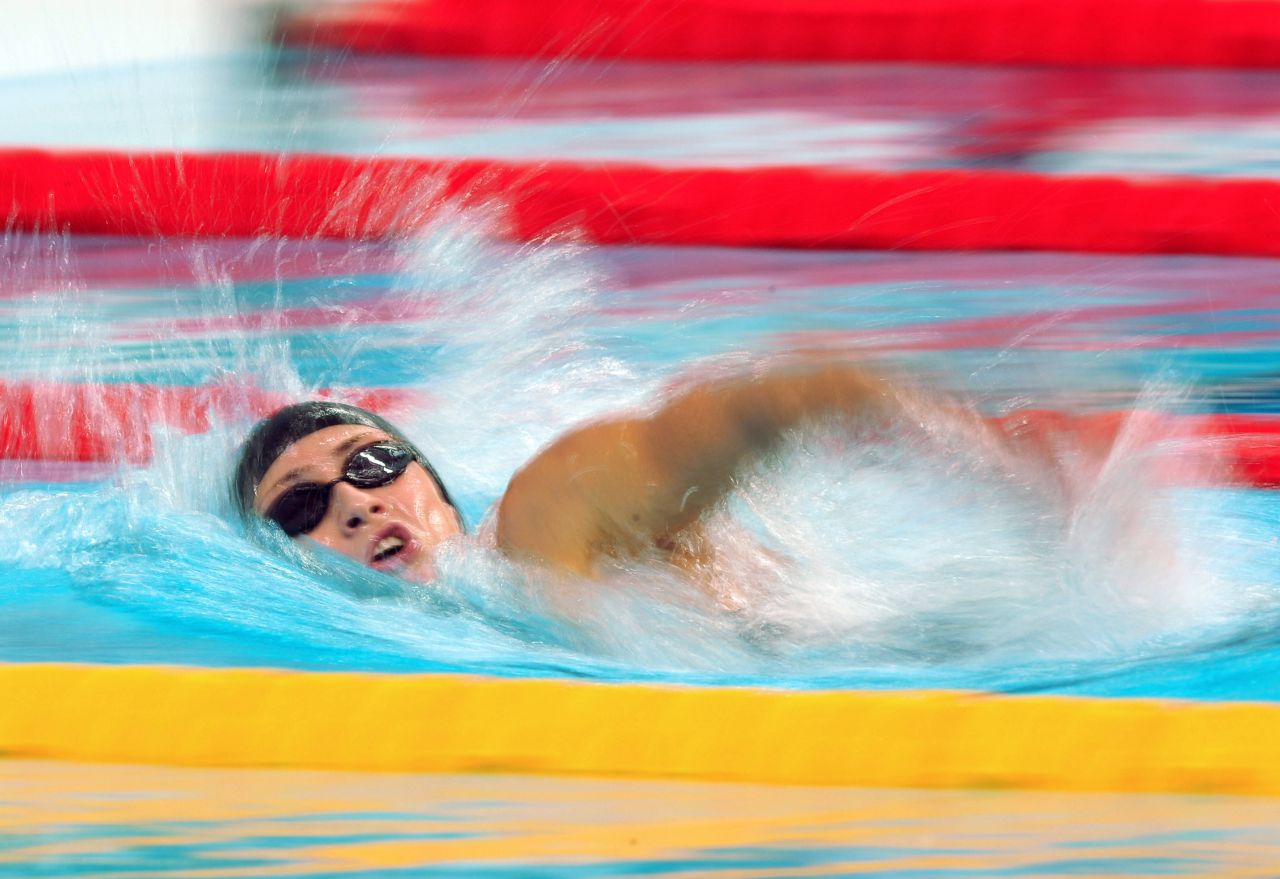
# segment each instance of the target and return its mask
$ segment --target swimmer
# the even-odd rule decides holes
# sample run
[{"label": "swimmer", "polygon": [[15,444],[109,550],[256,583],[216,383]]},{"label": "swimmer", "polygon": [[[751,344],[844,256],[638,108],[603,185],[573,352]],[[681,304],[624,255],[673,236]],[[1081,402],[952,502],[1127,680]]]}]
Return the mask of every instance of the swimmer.
[{"label": "swimmer", "polygon": [[[704,380],[676,393],[651,413],[607,418],[569,431],[541,451],[514,475],[483,532],[512,560],[567,574],[593,578],[607,562],[652,559],[673,564],[695,577],[714,552],[701,528],[703,517],[730,493],[744,468],[777,447],[790,430],[831,415],[872,422],[902,409],[903,392],[869,371],[850,363],[810,358],[764,364],[752,372]],[[295,540],[314,542],[375,569],[423,582],[434,578],[436,549],[463,534],[464,524],[445,486],[422,452],[389,422],[360,408],[319,400],[287,406],[255,426],[243,445],[234,478],[233,495],[241,515],[269,519]]]}]

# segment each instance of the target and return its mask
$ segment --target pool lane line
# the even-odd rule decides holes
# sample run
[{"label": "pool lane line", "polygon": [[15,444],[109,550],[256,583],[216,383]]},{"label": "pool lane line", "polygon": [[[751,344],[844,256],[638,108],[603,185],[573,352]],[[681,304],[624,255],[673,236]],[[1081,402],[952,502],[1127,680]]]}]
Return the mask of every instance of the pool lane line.
[{"label": "pool lane line", "polygon": [[598,775],[815,785],[1280,795],[1280,704],[1004,695],[948,691],[791,691],[745,688],[664,686],[442,675],[404,675],[178,667],[0,664],[0,753],[7,757],[214,767],[267,767],[400,772],[497,772]]},{"label": "pool lane line", "polygon": [[1052,175],[1010,170],[931,170],[892,172],[831,167],[682,168],[615,162],[445,160],[308,154],[119,152],[0,149],[0,209],[12,229],[66,229],[83,234],[210,237],[272,236],[365,239],[411,235],[449,205],[504,205],[502,234],[523,242],[564,234],[600,244],[660,244],[822,249],[933,250],[1056,250],[1142,254],[1186,253],[1280,257],[1280,180],[1253,178],[1133,177],[1114,175]]},{"label": "pool lane line", "polygon": [[549,62],[567,58],[588,59],[812,61],[909,61],[1087,66],[1163,66],[1280,67],[1280,18],[1269,0],[955,0],[914,3],[885,0],[550,0],[524,4],[507,0],[368,0],[287,18],[278,27],[277,40],[304,49],[324,48],[386,54],[536,58]]},{"label": "pool lane line", "polygon": [[[153,429],[161,425],[185,434],[206,433],[216,421],[243,425],[267,415],[292,400],[285,395],[237,385],[170,386],[142,383],[83,383],[0,379],[0,462],[147,463],[153,455]],[[1239,485],[1257,488],[1280,488],[1280,416],[1223,414],[1187,415],[1128,410],[1074,413],[1049,410],[1018,410],[990,420],[1004,435],[1047,447],[1069,441],[1084,449],[1108,449],[1123,430],[1131,443],[1145,440],[1158,451],[1158,477],[1173,485]],[[342,393],[342,399],[392,418],[429,408],[427,396],[410,388],[351,388]],[[332,395],[324,389],[313,395],[321,399]]]},{"label": "pool lane line", "polygon": [[[215,422],[246,424],[266,416],[292,401],[289,395],[234,383],[185,386],[142,383],[79,383],[42,380],[0,379],[0,461],[149,463],[153,454],[152,429],[162,425],[190,435],[209,431]],[[390,417],[402,417],[427,406],[427,395],[409,388],[315,390],[312,399],[339,399]]]}]

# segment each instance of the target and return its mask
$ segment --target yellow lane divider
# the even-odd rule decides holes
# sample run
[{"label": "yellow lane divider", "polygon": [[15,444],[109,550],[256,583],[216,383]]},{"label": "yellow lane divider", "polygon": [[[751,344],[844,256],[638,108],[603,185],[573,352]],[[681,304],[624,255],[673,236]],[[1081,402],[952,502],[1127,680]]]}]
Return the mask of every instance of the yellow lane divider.
[{"label": "yellow lane divider", "polygon": [[984,694],[946,691],[791,691],[500,679],[454,675],[400,675],[174,667],[0,664],[0,753],[5,756],[216,767],[285,767],[353,770],[566,773],[832,785],[1201,792],[1280,795],[1280,705]]}]

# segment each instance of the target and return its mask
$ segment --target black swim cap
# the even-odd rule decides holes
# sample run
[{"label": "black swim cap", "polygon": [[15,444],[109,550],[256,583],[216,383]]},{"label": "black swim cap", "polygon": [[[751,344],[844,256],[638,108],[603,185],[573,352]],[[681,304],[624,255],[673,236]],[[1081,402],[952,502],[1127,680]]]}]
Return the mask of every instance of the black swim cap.
[{"label": "black swim cap", "polygon": [[434,480],[443,499],[456,511],[456,507],[435,470],[418,448],[395,427],[380,416],[357,407],[333,401],[308,401],[287,406],[256,424],[244,441],[233,477],[232,490],[233,502],[241,517],[247,520],[255,515],[254,506],[257,485],[275,460],[294,442],[319,430],[338,425],[354,425],[365,426],[382,431],[409,448],[416,459]]}]

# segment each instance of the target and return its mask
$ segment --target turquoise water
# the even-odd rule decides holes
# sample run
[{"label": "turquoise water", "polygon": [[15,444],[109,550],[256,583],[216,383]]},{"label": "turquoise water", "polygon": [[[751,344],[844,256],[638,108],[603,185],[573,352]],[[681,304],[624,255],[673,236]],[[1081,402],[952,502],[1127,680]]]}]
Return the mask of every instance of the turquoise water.
[{"label": "turquoise water", "polygon": [[[875,445],[830,424],[800,436],[778,460],[752,473],[712,525],[736,609],[713,606],[664,570],[636,565],[562,594],[472,542],[450,548],[434,586],[409,585],[285,546],[268,550],[229,517],[224,485],[245,421],[225,420],[196,437],[156,424],[152,463],[0,461],[0,661],[142,662],[817,687],[961,687],[1006,691],[1274,700],[1280,664],[1280,496],[1222,484],[1213,460],[1138,416],[1105,461],[1062,439],[1059,480],[1003,469],[941,415],[928,414]],[[382,243],[102,239],[10,232],[0,242],[0,379],[251,386],[302,399],[319,387],[413,389],[421,401],[397,417],[432,455],[474,530],[517,467],[562,430],[608,412],[653,405],[674,382],[793,349],[818,347],[856,356],[989,415],[1032,408],[1210,413],[1280,412],[1274,260],[1019,254],[814,253],[579,246],[566,239],[519,247],[491,240],[494,217],[458,213],[411,240]],[[0,142],[47,146],[324,151],[348,154],[631,159],[670,165],[835,165],[895,169],[933,167],[1274,176],[1278,91],[1276,73],[1080,72],[879,66],[534,64],[322,58],[262,53],[255,57],[0,81]],[[875,792],[580,780],[177,770],[0,761],[0,875],[691,876],[1262,875],[1275,864],[1277,816],[1269,801],[1225,798]]]},{"label": "turquoise water", "polygon": [[[1270,491],[1171,485],[1153,475],[1157,464],[1180,461],[1181,447],[1135,422],[1140,449],[1114,454],[1103,476],[1062,456],[1087,501],[1065,510],[1051,485],[1009,479],[963,439],[904,436],[886,450],[831,431],[801,438],[784,459],[751,476],[715,526],[725,549],[723,574],[743,606],[732,612],[704,604],[684,583],[654,568],[622,569],[570,601],[469,541],[450,551],[443,582],[424,588],[348,568],[319,552],[279,559],[249,539],[227,513],[224,484],[243,421],[191,438],[158,424],[156,461],[147,467],[13,463],[0,516],[16,538],[2,552],[14,575],[3,593],[0,658],[490,673],[822,687],[958,686],[1001,690],[1270,699],[1276,659],[1276,498]],[[1186,413],[1271,410],[1277,362],[1268,347],[1278,314],[1268,307],[1272,264],[1264,260],[1040,254],[816,254],[716,249],[517,247],[488,241],[480,220],[458,216],[417,240],[379,245],[9,237],[11,295],[4,301],[9,377],[198,385],[237,380],[300,397],[317,387],[412,387],[424,401],[401,419],[430,452],[475,529],[515,469],[563,429],[608,412],[650,404],[684,375],[800,347],[825,346],[901,372],[906,382],[946,390],[990,414],[1031,407],[1083,410],[1139,407]]]},{"label": "turquoise water", "polygon": [[[781,461],[752,475],[715,523],[733,612],[706,605],[661,569],[621,570],[581,595],[559,596],[471,542],[449,555],[444,581],[425,589],[351,570],[320,554],[267,554],[228,519],[223,482],[245,422],[225,422],[197,438],[157,425],[153,464],[9,462],[0,519],[15,536],[0,552],[13,574],[0,592],[0,658],[339,668],[861,687],[951,686],[1040,691],[1272,699],[1277,605],[1273,494],[1215,485],[1214,465],[1139,417],[1106,463],[1066,444],[1058,450],[1065,485],[1002,471],[969,441],[926,417],[926,428],[878,448],[829,430],[798,438]],[[499,244],[488,233],[501,218],[458,213],[411,240],[382,243],[98,239],[11,232],[0,247],[0,337],[5,379],[248,385],[302,398],[320,387],[415,389],[422,402],[398,416],[435,459],[474,530],[518,467],[561,430],[609,412],[654,405],[673,381],[783,351],[818,347],[860,357],[992,415],[1029,408],[1268,413],[1280,404],[1272,260],[1019,254],[828,253]],[[135,148],[313,150],[394,155],[599,158],[739,166],[778,164],[1132,171],[1137,153],[1157,172],[1269,174],[1254,141],[1275,129],[1274,73],[1071,71],[870,66],[572,64],[344,58],[256,52],[253,57],[30,77],[0,87],[0,140],[30,145]]]}]

